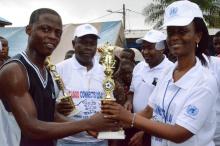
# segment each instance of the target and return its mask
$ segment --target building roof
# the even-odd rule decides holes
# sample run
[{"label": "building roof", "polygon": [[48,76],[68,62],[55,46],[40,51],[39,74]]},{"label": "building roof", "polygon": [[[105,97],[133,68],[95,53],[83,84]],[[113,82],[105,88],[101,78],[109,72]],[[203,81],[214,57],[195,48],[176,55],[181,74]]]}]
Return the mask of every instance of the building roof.
[{"label": "building roof", "polygon": [[[124,35],[124,30],[121,21],[110,21],[108,22],[102,22],[92,23],[98,30],[100,34],[100,38],[98,41],[98,45],[101,46],[107,42],[108,42],[112,45],[116,45],[122,47],[124,47],[125,42]],[[4,37],[8,40],[10,49],[9,50],[9,55],[12,56],[26,49],[28,37],[25,32],[25,27],[0,27],[0,36]],[[73,49],[72,45],[72,41],[74,32],[75,29],[78,24],[67,24],[63,26],[63,32],[60,43],[59,44],[53,54],[51,58],[54,63],[56,63],[60,61],[64,58],[66,51]]]},{"label": "building roof", "polygon": [[1,17],[0,18],[0,24],[3,25],[12,25],[12,23],[5,19]]}]

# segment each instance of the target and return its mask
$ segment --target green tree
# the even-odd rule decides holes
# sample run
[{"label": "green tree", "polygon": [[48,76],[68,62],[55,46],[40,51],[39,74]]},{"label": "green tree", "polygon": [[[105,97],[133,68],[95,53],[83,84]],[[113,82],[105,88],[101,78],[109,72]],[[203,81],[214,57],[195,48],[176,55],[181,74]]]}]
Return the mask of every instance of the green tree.
[{"label": "green tree", "polygon": [[[143,9],[143,13],[145,16],[145,23],[152,23],[156,24],[153,26],[156,28],[162,25],[163,20],[163,16],[165,8],[171,3],[177,0],[153,0],[153,2],[148,5]],[[220,25],[220,2],[217,0],[191,0],[191,1],[196,3],[199,5],[203,12],[204,17],[206,21],[210,27],[219,27]]]}]

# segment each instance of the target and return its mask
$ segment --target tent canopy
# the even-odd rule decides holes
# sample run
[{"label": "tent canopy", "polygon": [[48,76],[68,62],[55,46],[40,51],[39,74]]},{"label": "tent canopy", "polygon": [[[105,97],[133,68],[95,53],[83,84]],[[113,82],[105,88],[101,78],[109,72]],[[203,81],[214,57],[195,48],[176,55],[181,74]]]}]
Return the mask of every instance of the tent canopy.
[{"label": "tent canopy", "polygon": [[[112,45],[116,45],[124,48],[125,40],[123,27],[121,21],[109,21],[111,22],[106,22],[90,23],[97,28],[100,34],[100,38],[98,41],[98,46],[102,46],[104,43],[108,42]],[[8,40],[9,44],[9,56],[13,56],[22,51],[26,49],[28,37],[25,32],[25,27],[7,27],[5,28],[0,28],[0,36],[4,37]],[[55,50],[51,58],[53,63],[57,63],[63,60],[66,52],[69,50],[73,49],[72,42],[74,31],[77,25],[81,25],[79,24],[67,24],[63,26],[63,32],[60,43],[59,44]]]}]

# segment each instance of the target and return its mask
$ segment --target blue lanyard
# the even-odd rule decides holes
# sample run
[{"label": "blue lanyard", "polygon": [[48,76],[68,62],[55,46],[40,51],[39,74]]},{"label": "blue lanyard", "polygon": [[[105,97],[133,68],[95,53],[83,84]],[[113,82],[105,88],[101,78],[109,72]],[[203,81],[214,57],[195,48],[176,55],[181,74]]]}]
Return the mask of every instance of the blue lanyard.
[{"label": "blue lanyard", "polygon": [[168,112],[171,104],[174,99],[180,90],[181,88],[178,89],[171,99],[169,103],[165,114],[165,108],[164,103],[166,95],[167,90],[170,82],[170,80],[169,80],[166,87],[163,98],[162,107],[163,105],[163,113],[165,121],[166,124],[168,117]]}]

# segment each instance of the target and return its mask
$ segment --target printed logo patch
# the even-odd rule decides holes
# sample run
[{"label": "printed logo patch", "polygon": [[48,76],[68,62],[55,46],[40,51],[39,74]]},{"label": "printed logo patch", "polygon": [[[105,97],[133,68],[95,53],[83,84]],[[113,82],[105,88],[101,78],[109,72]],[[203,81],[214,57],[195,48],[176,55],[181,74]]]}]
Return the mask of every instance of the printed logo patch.
[{"label": "printed logo patch", "polygon": [[170,17],[176,16],[178,11],[178,8],[174,7],[170,9],[169,14]]},{"label": "printed logo patch", "polygon": [[89,30],[93,29],[89,26],[86,26],[85,29]]},{"label": "printed logo patch", "polygon": [[151,34],[152,36],[152,32],[148,32],[149,37]]},{"label": "printed logo patch", "polygon": [[199,113],[199,110],[196,106],[192,105],[188,105],[186,111],[189,116],[194,117]]}]

